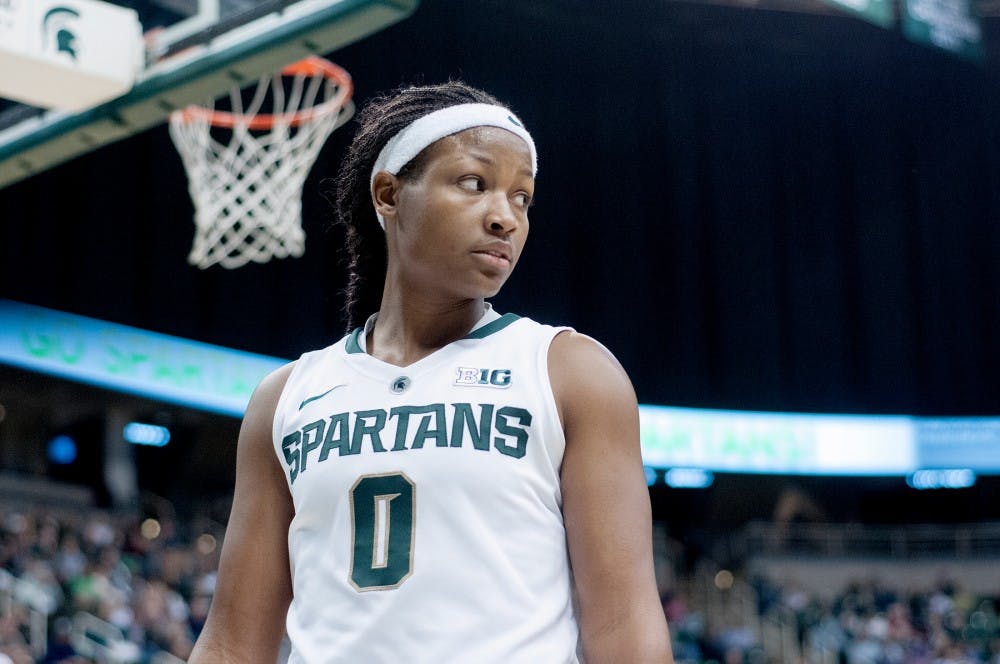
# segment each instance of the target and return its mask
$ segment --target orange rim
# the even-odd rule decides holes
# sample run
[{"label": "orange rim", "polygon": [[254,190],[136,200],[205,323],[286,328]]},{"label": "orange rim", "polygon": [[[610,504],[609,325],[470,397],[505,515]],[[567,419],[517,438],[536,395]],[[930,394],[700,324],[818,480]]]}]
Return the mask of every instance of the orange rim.
[{"label": "orange rim", "polygon": [[231,129],[238,125],[247,127],[254,130],[268,130],[279,122],[292,126],[296,126],[315,117],[338,112],[351,98],[353,91],[352,79],[346,70],[327,60],[317,56],[311,56],[281,69],[282,76],[323,76],[337,85],[337,92],[334,97],[318,105],[287,114],[266,114],[248,115],[215,110],[193,105],[179,111],[180,117],[184,122],[205,121],[216,127]]}]

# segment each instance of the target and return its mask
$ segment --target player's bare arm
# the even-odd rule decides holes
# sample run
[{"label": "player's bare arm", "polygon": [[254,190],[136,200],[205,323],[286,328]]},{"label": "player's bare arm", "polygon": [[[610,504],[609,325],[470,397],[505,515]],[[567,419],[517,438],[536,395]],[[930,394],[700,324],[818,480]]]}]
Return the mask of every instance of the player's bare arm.
[{"label": "player's bare arm", "polygon": [[284,619],[292,595],[286,539],[293,508],[286,480],[278,463],[272,442],[272,422],[276,404],[293,365],[289,363],[264,379],[251,397],[239,436],[233,506],[222,549],[218,581],[207,622],[189,661],[193,664],[272,664],[276,661],[284,627]]},{"label": "player's bare arm", "polygon": [[552,385],[567,439],[561,474],[563,510],[569,553],[580,604],[579,621],[585,658],[588,664],[600,664],[608,662],[657,663],[672,662],[668,629],[656,589],[651,542],[651,516],[649,498],[641,463],[637,402],[630,381],[616,359],[603,346],[581,334],[570,332],[557,335],[550,349],[548,362]]}]

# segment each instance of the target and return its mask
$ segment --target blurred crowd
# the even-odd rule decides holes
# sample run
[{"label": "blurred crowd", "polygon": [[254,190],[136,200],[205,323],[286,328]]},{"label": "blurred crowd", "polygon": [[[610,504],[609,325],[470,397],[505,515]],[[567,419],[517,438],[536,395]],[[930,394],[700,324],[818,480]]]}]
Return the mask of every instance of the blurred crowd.
[{"label": "blurred crowd", "polygon": [[218,557],[218,534],[210,527],[179,528],[177,520],[167,513],[145,518],[118,516],[103,512],[60,511],[34,508],[23,510],[0,508],[0,664],[42,662],[46,664],[103,661],[162,662],[185,661],[203,625],[214,588]]},{"label": "blurred crowd", "polygon": [[854,583],[841,592],[825,597],[810,594],[795,585],[777,586],[763,579],[756,579],[760,614],[781,613],[793,619],[798,641],[804,652],[817,659],[827,654],[835,655],[829,661],[859,664],[1000,664],[1000,622],[997,611],[1000,598],[983,596],[949,581],[942,581],[926,589],[906,592],[880,584],[877,580]]},{"label": "blurred crowd", "polygon": [[[185,661],[204,623],[215,584],[222,527],[207,520],[180,523],[167,508],[152,516],[122,516],[100,511],[0,507],[0,664],[114,662],[169,664]],[[1000,600],[945,581],[919,591],[904,591],[873,580],[822,594],[809,593],[794,583],[777,584],[765,578],[753,578],[746,586],[753,601],[741,618],[717,615],[691,598],[701,596],[682,583],[670,583],[664,594],[664,609],[670,622],[677,664],[768,664],[775,662],[830,664],[1000,664]],[[763,642],[764,626],[781,626],[792,645],[783,644],[779,656]],[[733,593],[731,576],[719,593]]]},{"label": "blurred crowd", "polygon": [[[876,580],[854,583],[839,592],[809,593],[796,583],[778,584],[764,578],[753,578],[751,584],[756,605],[753,617],[742,622],[693,610],[683,596],[666,595],[664,605],[673,636],[675,658],[678,664],[714,662],[721,664],[769,664],[773,662],[816,664],[1000,664],[1000,597],[983,596],[946,581],[919,591],[902,591],[882,585]],[[760,635],[770,631],[774,640],[784,639],[783,627],[789,637],[777,647],[765,648]]]}]

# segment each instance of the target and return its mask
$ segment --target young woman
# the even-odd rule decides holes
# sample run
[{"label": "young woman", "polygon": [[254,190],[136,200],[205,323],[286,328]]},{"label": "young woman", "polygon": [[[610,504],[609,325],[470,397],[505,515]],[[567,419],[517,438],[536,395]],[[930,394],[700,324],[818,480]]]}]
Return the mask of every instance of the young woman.
[{"label": "young woman", "polygon": [[400,90],[369,104],[337,181],[336,209],[346,229],[351,260],[347,310],[352,332],[335,344],[304,356],[264,379],[251,399],[239,439],[235,496],[211,612],[190,662],[274,662],[285,628],[293,645],[289,662],[466,662],[471,663],[670,662],[669,636],[653,578],[650,508],[640,460],[637,401],[624,370],[604,347],[582,334],[493,311],[484,299],[496,294],[514,269],[525,243],[536,168],[535,144],[517,117],[486,93],[457,83]]}]

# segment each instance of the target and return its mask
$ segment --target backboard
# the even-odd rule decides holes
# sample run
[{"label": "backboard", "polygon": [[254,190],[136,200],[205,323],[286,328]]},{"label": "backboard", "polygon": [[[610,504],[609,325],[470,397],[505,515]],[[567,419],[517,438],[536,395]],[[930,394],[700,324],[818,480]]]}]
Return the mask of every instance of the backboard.
[{"label": "backboard", "polygon": [[309,55],[329,53],[405,18],[415,10],[418,0],[147,0],[115,0],[111,3],[134,9],[141,21],[145,46],[145,62],[131,89],[112,100],[78,111],[47,110],[0,99],[0,184],[1,188],[104,145],[129,136],[166,121],[171,111],[223,95],[235,84],[253,82]]}]

